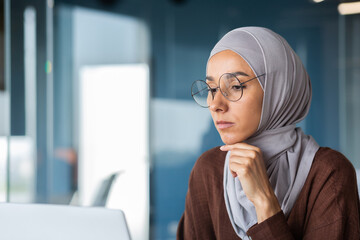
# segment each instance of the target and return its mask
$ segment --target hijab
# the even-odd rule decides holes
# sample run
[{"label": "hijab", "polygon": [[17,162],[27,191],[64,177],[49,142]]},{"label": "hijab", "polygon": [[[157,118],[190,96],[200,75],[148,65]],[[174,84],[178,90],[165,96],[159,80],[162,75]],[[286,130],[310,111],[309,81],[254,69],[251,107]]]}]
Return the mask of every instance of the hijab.
[{"label": "hijab", "polygon": [[[244,141],[261,149],[270,183],[276,195],[282,210],[287,218],[303,186],[310,170],[311,165],[319,146],[311,136],[305,134],[296,124],[304,119],[309,111],[312,93],[310,79],[300,59],[283,37],[268,29],[260,27],[244,27],[232,30],[222,37],[212,50],[209,59],[217,53],[226,50],[230,50],[240,55],[249,65],[256,76],[266,73],[258,80],[264,92],[261,117],[257,130],[251,137]],[[229,168],[230,150],[226,156],[224,167],[224,175],[223,182],[225,205],[232,225],[238,236],[243,239],[248,239],[246,233],[250,227],[257,223],[257,217],[254,205],[246,196],[242,188],[241,183],[237,177],[233,177]]]}]

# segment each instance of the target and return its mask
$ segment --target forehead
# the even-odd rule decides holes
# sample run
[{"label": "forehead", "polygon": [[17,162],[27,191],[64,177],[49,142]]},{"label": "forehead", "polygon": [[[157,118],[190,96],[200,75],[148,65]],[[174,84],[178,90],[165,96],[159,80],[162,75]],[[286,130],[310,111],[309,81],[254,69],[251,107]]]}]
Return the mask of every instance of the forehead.
[{"label": "forehead", "polygon": [[242,72],[248,75],[249,76],[254,76],[254,74],[251,68],[245,60],[238,54],[230,50],[225,50],[218,53],[217,53],[210,58],[207,64],[207,71],[206,75],[211,78],[216,78],[220,77],[223,73],[232,72]]}]

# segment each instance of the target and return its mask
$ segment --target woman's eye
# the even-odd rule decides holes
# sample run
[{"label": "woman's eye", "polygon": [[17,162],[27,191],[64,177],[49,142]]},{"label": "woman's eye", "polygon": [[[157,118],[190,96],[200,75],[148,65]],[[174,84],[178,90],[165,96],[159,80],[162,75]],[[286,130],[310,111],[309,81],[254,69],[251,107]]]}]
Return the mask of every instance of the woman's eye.
[{"label": "woman's eye", "polygon": [[246,87],[243,85],[235,85],[231,87],[233,88],[231,89],[236,90],[240,90]]},{"label": "woman's eye", "polygon": [[217,89],[218,88],[211,88],[209,89],[212,93],[216,93]]}]

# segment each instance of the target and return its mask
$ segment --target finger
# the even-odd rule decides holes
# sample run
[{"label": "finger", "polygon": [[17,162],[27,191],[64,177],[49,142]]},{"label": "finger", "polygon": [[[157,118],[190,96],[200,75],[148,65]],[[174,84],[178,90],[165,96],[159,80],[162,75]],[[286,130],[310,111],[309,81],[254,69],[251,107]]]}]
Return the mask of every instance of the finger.
[{"label": "finger", "polygon": [[242,143],[238,143],[230,145],[225,145],[220,147],[220,150],[225,151],[232,151],[234,149],[243,149],[254,150],[258,152],[260,152],[260,149],[257,147],[246,143],[240,142]]},{"label": "finger", "polygon": [[232,156],[246,157],[249,158],[254,159],[258,158],[260,154],[256,151],[255,150],[241,149],[236,148],[236,149],[231,150],[230,158]]},{"label": "finger", "polygon": [[241,167],[248,165],[248,159],[240,157],[233,157],[229,159],[229,169],[233,177],[237,177],[238,175],[237,173]]},{"label": "finger", "polygon": [[253,167],[256,163],[255,163],[254,159],[249,158],[245,157],[241,157],[235,156],[236,157],[231,157],[229,160],[229,164],[232,163],[234,163],[242,165],[249,167]]},{"label": "finger", "polygon": [[[229,167],[230,171],[235,173],[237,177],[238,176],[248,176],[250,174],[251,168],[250,168],[247,166],[243,164],[240,164],[236,162],[231,162],[233,163],[229,163]],[[233,175],[234,177],[234,174]]]}]

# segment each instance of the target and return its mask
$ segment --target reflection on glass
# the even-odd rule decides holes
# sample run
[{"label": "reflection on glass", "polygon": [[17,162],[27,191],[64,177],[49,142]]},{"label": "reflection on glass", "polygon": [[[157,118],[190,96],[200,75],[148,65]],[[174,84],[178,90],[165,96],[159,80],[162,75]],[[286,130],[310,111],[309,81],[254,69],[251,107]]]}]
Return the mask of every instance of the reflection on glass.
[{"label": "reflection on glass", "polygon": [[[7,176],[8,146],[9,124],[9,86],[6,86],[5,90],[5,49],[5,16],[8,16],[8,12],[5,13],[5,2],[4,0],[0,0],[0,202],[4,202],[7,201]],[[6,11],[8,11],[7,7]]]},{"label": "reflection on glass", "polygon": [[4,6],[4,0],[0,0],[0,92],[4,90],[5,90],[5,47],[5,43],[4,39],[5,33],[5,25]]},{"label": "reflection on glass", "polygon": [[11,137],[10,142],[10,161],[11,159],[10,168],[10,202],[21,202],[25,203],[34,201],[35,185],[35,179],[34,152],[34,144],[33,140],[29,137],[25,136],[18,136],[16,137]]},{"label": "reflection on glass", "polygon": [[7,91],[5,92],[0,91],[0,137],[4,137],[8,135],[9,133],[9,95]]},{"label": "reflection on glass", "polygon": [[25,83],[25,110],[26,132],[24,136],[10,136],[9,149],[10,168],[9,175],[9,202],[34,202],[35,198],[35,178],[36,168],[35,164],[36,148],[35,142],[36,136],[36,59],[36,32],[35,9],[32,7],[27,7],[24,12],[23,16],[24,30],[24,67],[25,73],[24,77]]},{"label": "reflection on glass", "polygon": [[27,7],[24,12],[24,49],[25,87],[25,101],[26,123],[26,135],[30,136],[36,139],[36,13],[35,8],[31,7]]},{"label": "reflection on glass", "polygon": [[149,206],[148,187],[149,183],[148,162],[148,112],[149,96],[148,89],[149,85],[148,66],[144,64],[125,64],[119,65],[86,66],[80,70],[80,134],[79,139],[80,143],[79,160],[79,199],[81,205],[91,205],[103,180],[115,173],[119,173],[111,192],[106,207],[122,209],[125,213],[133,239],[147,239],[149,222],[148,223]]},{"label": "reflection on glass", "polygon": [[360,15],[352,15],[350,16],[340,16],[340,29],[341,27],[340,36],[340,78],[339,87],[340,109],[340,133],[342,150],[345,154],[352,162],[355,168],[360,169],[360,150],[359,146],[360,140],[360,110],[359,106],[360,100],[360,84],[359,80],[360,74],[359,65],[360,53],[360,49],[359,45],[360,41]]},{"label": "reflection on glass", "polygon": [[8,147],[7,142],[7,137],[0,137],[0,202],[5,202],[6,200],[7,185],[6,187],[7,180],[6,178],[7,174],[6,170],[7,168],[7,156],[8,150],[7,152]]}]

